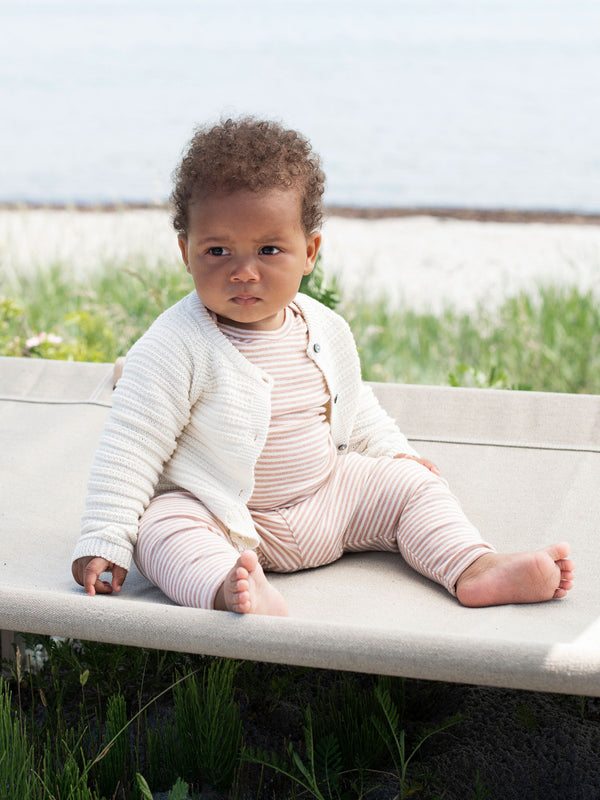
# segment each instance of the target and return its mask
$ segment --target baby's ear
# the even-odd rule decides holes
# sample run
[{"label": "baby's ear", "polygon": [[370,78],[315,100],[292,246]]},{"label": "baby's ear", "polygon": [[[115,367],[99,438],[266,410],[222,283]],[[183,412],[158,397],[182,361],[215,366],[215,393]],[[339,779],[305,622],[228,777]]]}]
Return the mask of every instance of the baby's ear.
[{"label": "baby's ear", "polygon": [[182,257],[188,271],[189,272],[188,247],[187,237],[179,234],[178,238],[178,242]]},{"label": "baby's ear", "polygon": [[321,244],[322,239],[321,232],[315,231],[307,237],[307,256],[304,274],[307,275],[312,271],[315,265]]}]

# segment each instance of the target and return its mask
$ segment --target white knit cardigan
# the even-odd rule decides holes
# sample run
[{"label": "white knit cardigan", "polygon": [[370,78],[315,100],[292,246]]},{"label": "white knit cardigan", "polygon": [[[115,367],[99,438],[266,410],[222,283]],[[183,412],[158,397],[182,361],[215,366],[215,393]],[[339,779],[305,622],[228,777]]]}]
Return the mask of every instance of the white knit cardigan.
[{"label": "white knit cardigan", "polygon": [[[200,499],[229,531],[238,548],[256,547],[260,541],[247,506],[253,490],[254,467],[266,441],[270,420],[271,377],[247,360],[222,333],[194,291],[162,314],[128,353],[122,377],[114,391],[113,406],[102,435],[91,470],[81,533],[73,557],[97,556],[128,569],[137,537],[139,518],[153,496],[177,487],[186,490]],[[309,329],[308,355],[322,371],[331,397],[329,415],[332,437],[340,456],[354,450],[370,456],[415,453],[395,424],[380,406],[370,389],[361,382],[359,359],[350,329],[341,317],[312,298],[300,294],[295,298]]]}]

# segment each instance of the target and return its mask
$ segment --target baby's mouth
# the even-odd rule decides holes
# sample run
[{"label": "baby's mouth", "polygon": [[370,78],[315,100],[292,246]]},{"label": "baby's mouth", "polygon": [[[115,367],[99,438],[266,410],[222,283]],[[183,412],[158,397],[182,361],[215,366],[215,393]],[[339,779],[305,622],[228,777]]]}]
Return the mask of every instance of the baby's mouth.
[{"label": "baby's mouth", "polygon": [[254,296],[244,295],[239,295],[232,298],[234,303],[239,305],[246,306],[251,305],[258,302],[258,298]]}]

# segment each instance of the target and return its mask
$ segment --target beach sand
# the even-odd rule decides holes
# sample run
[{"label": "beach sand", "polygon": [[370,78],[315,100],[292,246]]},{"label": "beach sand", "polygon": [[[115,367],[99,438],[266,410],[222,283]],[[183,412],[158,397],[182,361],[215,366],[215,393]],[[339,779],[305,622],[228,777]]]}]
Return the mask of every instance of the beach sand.
[{"label": "beach sand", "polygon": [[[547,221],[544,215],[514,222],[515,215],[489,219],[484,213],[467,215],[475,218],[459,219],[439,213],[392,216],[383,213],[373,218],[344,210],[328,216],[324,225],[322,253],[325,277],[336,275],[343,293],[357,292],[371,298],[383,297],[416,310],[438,312],[447,304],[460,311],[470,311],[479,303],[492,306],[522,290],[530,292],[547,285],[573,286],[600,294],[600,220],[582,225],[576,217],[561,218],[561,222]],[[54,263],[72,266],[78,276],[110,261],[133,268],[138,263],[180,262],[179,249],[165,208],[128,208],[113,211],[99,210],[18,208],[0,210],[0,262],[4,276],[10,280],[14,275],[29,274]]]}]

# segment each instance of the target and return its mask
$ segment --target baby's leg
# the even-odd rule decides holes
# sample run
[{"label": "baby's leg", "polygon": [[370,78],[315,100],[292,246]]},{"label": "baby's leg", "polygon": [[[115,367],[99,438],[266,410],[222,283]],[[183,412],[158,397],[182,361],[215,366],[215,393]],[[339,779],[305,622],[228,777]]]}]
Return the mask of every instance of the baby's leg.
[{"label": "baby's leg", "polygon": [[522,602],[536,602],[565,596],[573,581],[573,562],[568,559],[568,545],[559,544],[536,551],[518,554],[499,554],[488,544],[483,541],[478,531],[468,520],[445,482],[414,461],[383,459],[376,461],[361,494],[359,508],[346,532],[345,550],[390,549],[393,540],[407,562],[420,573],[444,586],[465,605],[480,606]]},{"label": "baby's leg", "polygon": [[399,550],[407,563],[414,569],[434,581],[443,585],[450,593],[455,594],[455,584],[462,573],[478,556],[495,552],[493,548],[484,542],[478,531],[466,518],[445,482],[414,460],[382,457],[377,459],[366,459],[371,465],[368,477],[363,485],[356,511],[345,533],[345,550]]},{"label": "baby's leg", "polygon": [[414,474],[413,489],[401,515],[397,533],[399,547],[406,560],[419,571],[446,586],[466,606],[481,606],[538,602],[565,596],[572,585],[574,564],[568,559],[569,547],[563,543],[535,551],[513,554],[498,554],[483,542],[475,528],[469,523],[444,481],[431,477]]},{"label": "baby's leg", "polygon": [[[201,502],[186,492],[173,492],[155,497],[142,516],[134,558],[140,571],[169,597],[180,605],[199,608],[229,610],[245,613],[271,613],[282,614],[285,605],[278,592],[267,584],[280,600],[275,611],[269,611],[262,595],[266,579],[260,568],[255,552],[247,551],[241,554],[231,543],[215,519]],[[250,604],[245,597],[239,609],[233,601],[235,594],[250,593]],[[222,602],[224,585],[228,588],[226,604]],[[251,564],[255,559],[258,570]]]},{"label": "baby's leg", "polygon": [[153,499],[141,518],[134,556],[136,564],[142,573],[176,603],[183,606],[208,609],[213,608],[214,598],[227,573],[232,569],[239,555],[206,507],[190,494],[181,490],[161,495]]}]

